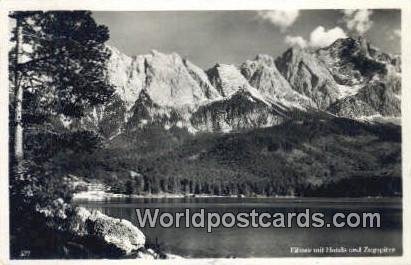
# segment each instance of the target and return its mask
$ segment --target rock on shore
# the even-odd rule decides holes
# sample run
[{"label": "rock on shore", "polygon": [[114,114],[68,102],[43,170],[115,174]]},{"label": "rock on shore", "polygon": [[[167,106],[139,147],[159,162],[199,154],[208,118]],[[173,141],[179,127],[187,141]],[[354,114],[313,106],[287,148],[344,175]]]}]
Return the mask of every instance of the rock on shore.
[{"label": "rock on shore", "polygon": [[78,237],[80,237],[93,252],[107,252],[108,250],[110,256],[121,256],[128,255],[143,248],[145,244],[145,237],[143,233],[129,221],[123,219],[119,219],[107,216],[98,211],[91,212],[82,207],[77,207],[70,223],[69,228],[69,232]]}]

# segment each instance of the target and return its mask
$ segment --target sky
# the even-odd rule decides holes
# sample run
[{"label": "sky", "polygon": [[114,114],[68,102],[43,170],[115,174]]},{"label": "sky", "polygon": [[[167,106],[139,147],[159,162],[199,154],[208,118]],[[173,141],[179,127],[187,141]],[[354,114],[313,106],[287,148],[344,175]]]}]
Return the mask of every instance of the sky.
[{"label": "sky", "polygon": [[293,46],[320,48],[328,45],[338,38],[350,36],[365,36],[375,46],[386,52],[393,53],[400,53],[401,33],[401,10],[371,10],[363,9],[361,10],[276,10],[254,11],[162,11],[140,12],[93,12],[93,16],[98,23],[108,26],[110,33],[110,39],[108,43],[129,56],[147,54],[153,49],[166,53],[176,52],[204,69],[210,68],[217,63],[225,63],[238,65],[248,59],[253,59],[258,54],[268,54],[276,57],[282,54],[288,47]]}]

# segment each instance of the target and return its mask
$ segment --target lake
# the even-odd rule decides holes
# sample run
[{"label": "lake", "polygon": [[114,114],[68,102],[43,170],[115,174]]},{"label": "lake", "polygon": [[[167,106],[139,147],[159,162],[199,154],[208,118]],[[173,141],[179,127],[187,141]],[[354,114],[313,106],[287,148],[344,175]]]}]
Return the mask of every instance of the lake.
[{"label": "lake", "polygon": [[[188,198],[112,198],[102,201],[77,200],[76,203],[89,209],[96,209],[109,216],[126,219],[138,226],[136,209],[151,209],[158,208],[162,212],[183,212],[188,208],[191,213],[199,212],[199,208],[204,208],[206,212],[233,212],[231,213],[248,212],[255,208],[258,213],[264,212],[273,213],[304,212],[307,208],[311,212],[319,212],[324,213],[326,222],[331,220],[333,214],[337,212],[348,213],[376,212],[381,214],[381,228],[299,228],[294,226],[290,228],[255,228],[251,227],[243,228],[214,228],[211,234],[203,228],[187,228],[183,225],[179,228],[163,228],[159,226],[152,228],[146,227],[140,228],[151,242],[157,241],[161,243],[166,252],[186,257],[201,258],[234,257],[262,257],[339,256],[402,255],[402,209],[401,198],[236,198],[220,197],[198,198],[186,197]],[[310,253],[294,254],[290,252],[290,247],[309,248],[331,247],[351,249],[361,247],[362,252],[338,253]],[[396,248],[389,254],[371,254],[364,251],[366,246],[370,248]]]}]

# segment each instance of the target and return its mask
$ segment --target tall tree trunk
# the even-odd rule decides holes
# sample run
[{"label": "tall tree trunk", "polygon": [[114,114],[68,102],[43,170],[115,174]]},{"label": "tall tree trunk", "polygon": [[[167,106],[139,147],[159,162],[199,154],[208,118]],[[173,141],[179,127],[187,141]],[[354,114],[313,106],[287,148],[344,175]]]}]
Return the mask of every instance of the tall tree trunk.
[{"label": "tall tree trunk", "polygon": [[22,48],[22,40],[23,42],[22,31],[21,18],[17,17],[16,20],[16,41],[15,68],[14,77],[15,99],[15,118],[14,123],[15,121],[14,144],[14,154],[17,164],[17,168],[21,170],[21,164],[24,156],[23,145],[23,130],[22,117],[23,105],[22,107],[23,99],[23,87],[20,82],[19,65],[21,60]]}]

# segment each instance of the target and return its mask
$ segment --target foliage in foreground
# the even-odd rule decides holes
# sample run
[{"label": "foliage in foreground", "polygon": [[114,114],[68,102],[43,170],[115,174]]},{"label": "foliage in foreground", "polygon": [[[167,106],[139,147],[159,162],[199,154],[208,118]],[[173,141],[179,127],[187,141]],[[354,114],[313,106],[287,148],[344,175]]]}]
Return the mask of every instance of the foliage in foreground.
[{"label": "foliage in foreground", "polygon": [[64,243],[67,239],[60,229],[64,224],[59,222],[70,212],[69,202],[74,189],[66,179],[67,173],[66,169],[54,164],[52,158],[60,152],[79,153],[93,149],[97,142],[85,132],[62,131],[55,127],[55,121],[64,117],[80,118],[91,107],[105,103],[113,95],[113,87],[106,81],[105,66],[110,54],[104,44],[109,38],[108,27],[96,24],[89,11],[16,11],[9,14],[10,18],[14,20],[11,41],[13,45],[9,53],[10,105],[10,121],[9,125],[10,139],[10,170],[9,174],[10,192],[10,251],[12,257],[49,258],[56,258],[64,256]]}]

